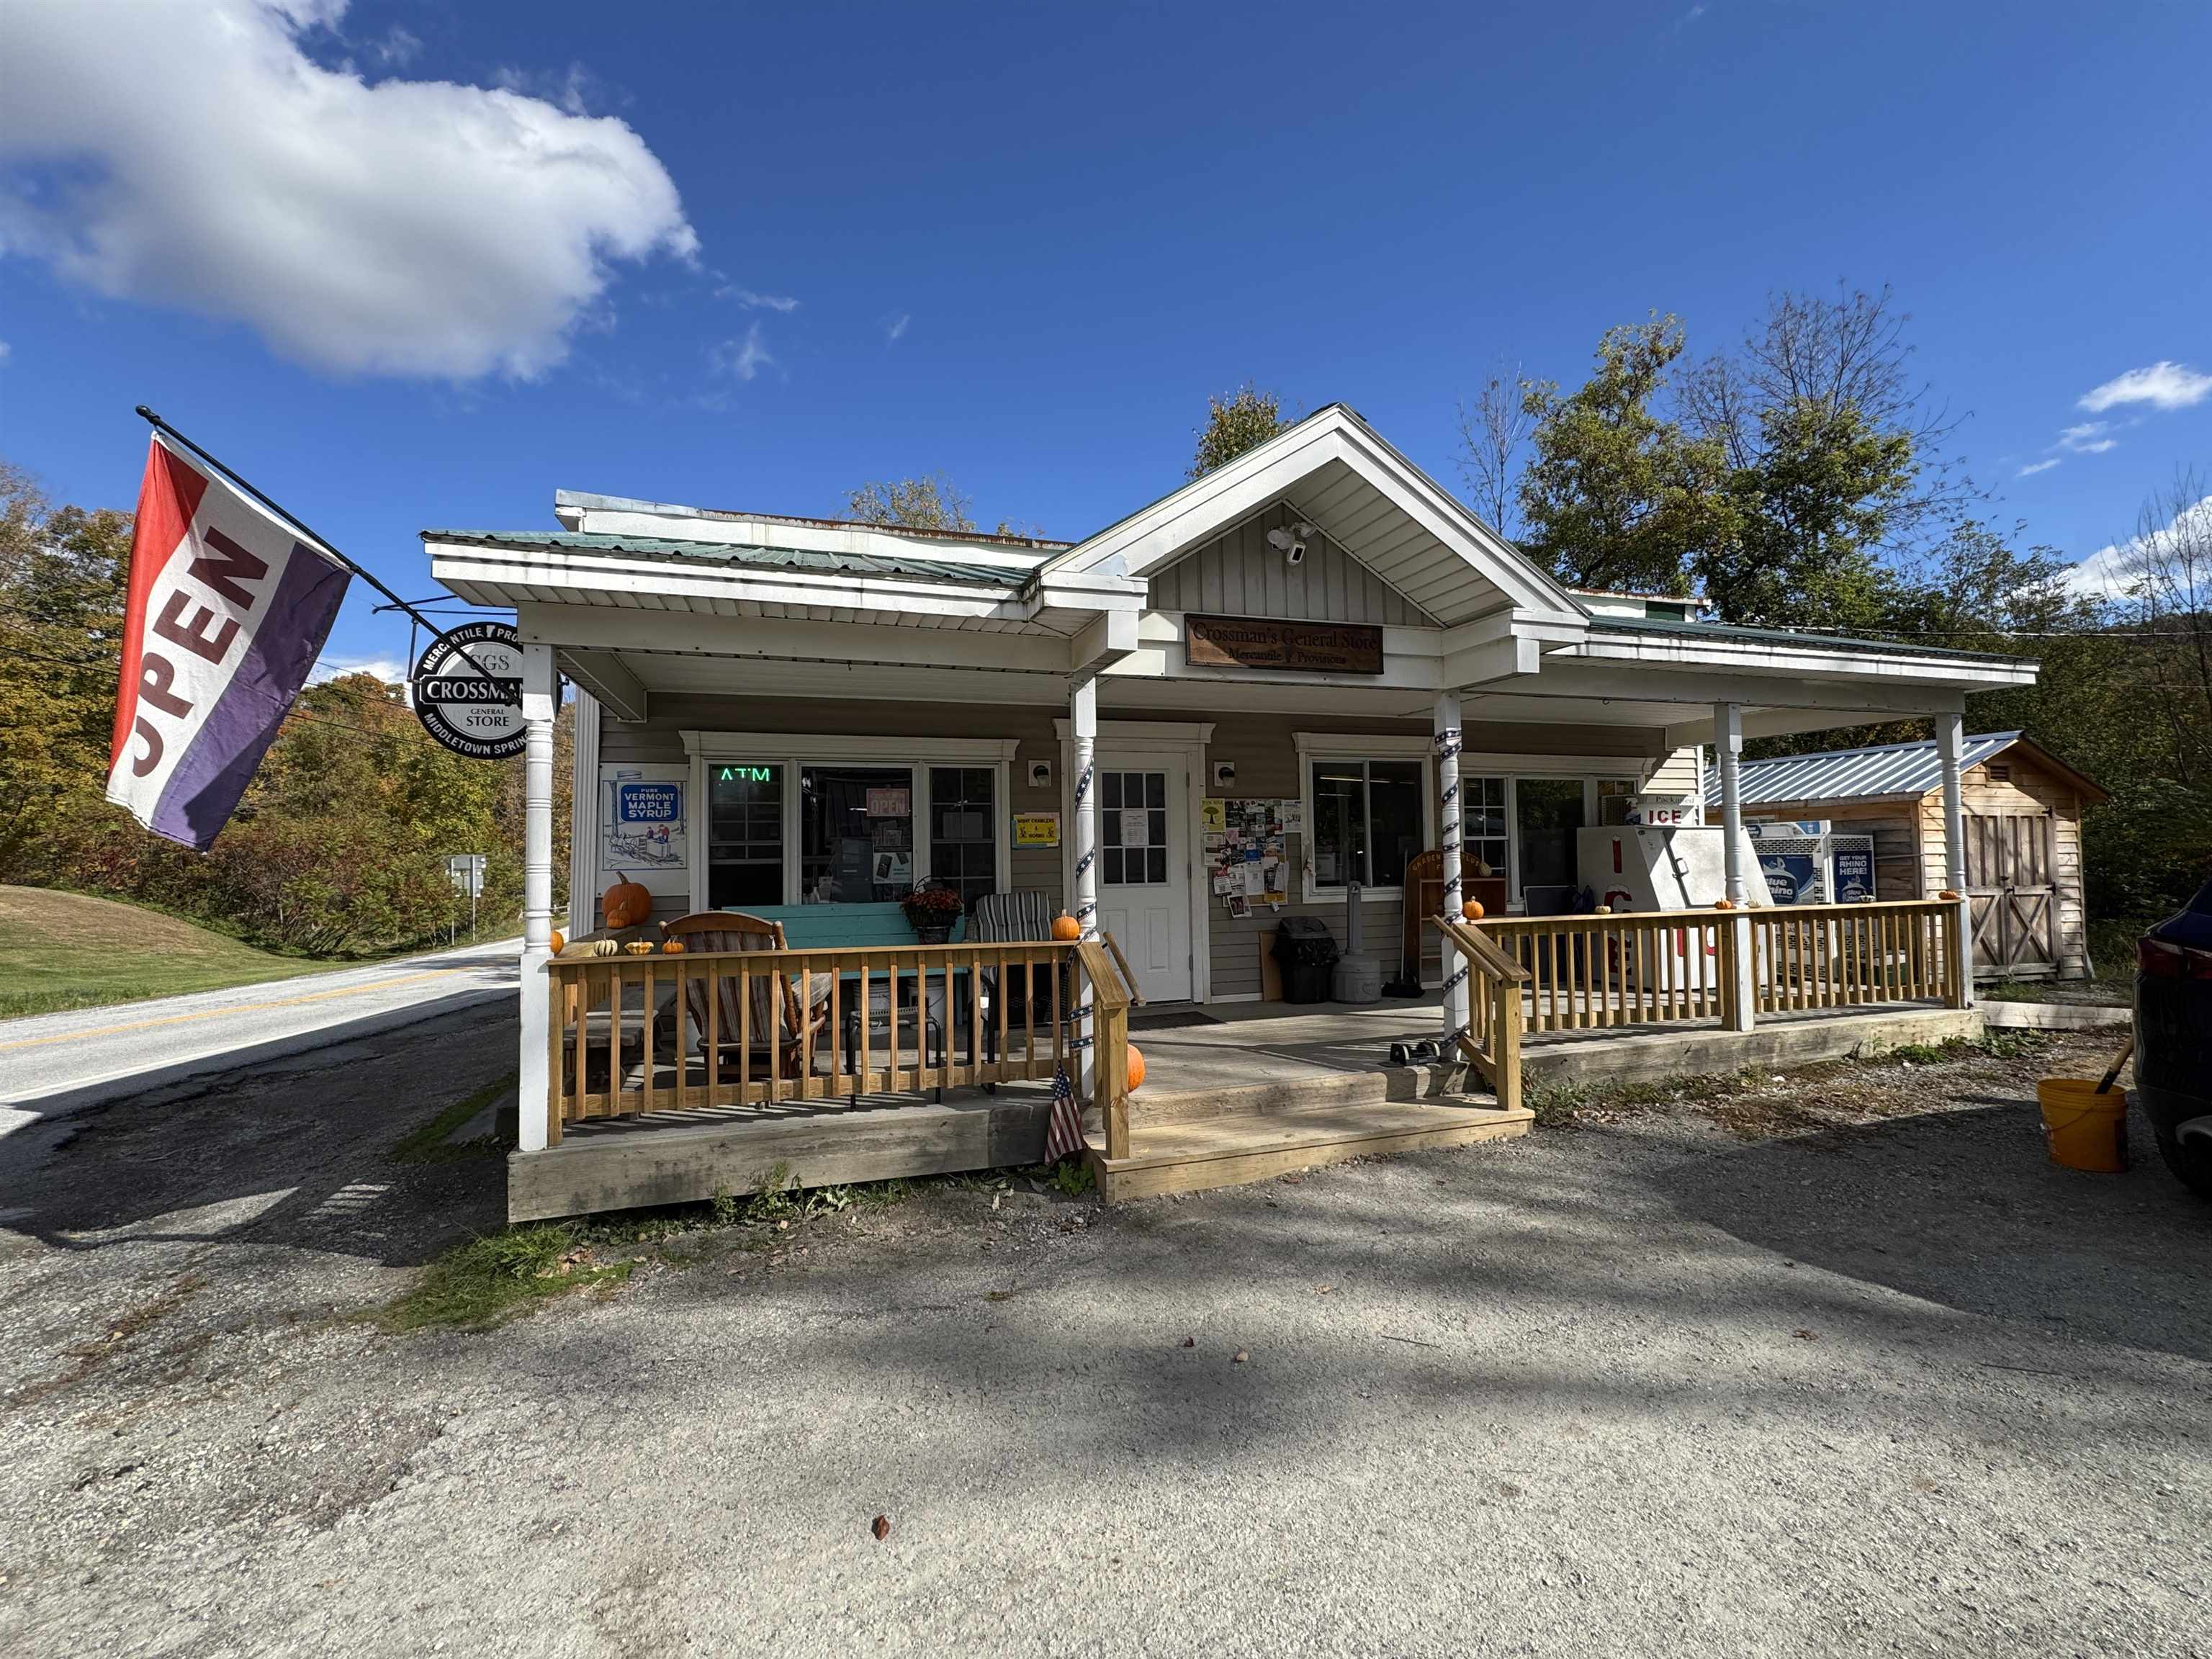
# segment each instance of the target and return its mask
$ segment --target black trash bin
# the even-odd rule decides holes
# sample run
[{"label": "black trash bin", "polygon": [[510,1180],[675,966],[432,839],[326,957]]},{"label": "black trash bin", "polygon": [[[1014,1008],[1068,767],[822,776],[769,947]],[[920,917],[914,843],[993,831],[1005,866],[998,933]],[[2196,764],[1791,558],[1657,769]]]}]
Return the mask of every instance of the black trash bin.
[{"label": "black trash bin", "polygon": [[1315,916],[1293,915],[1284,918],[1278,928],[1272,953],[1281,968],[1285,1001],[1304,1004],[1328,1000],[1333,970],[1340,951],[1325,921]]}]

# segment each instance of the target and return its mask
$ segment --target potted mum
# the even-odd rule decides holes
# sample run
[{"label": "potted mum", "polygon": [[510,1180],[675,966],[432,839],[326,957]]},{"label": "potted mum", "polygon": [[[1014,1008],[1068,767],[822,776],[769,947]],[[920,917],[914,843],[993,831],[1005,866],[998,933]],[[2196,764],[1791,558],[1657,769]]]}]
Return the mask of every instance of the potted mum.
[{"label": "potted mum", "polygon": [[947,943],[952,927],[963,910],[959,893],[948,888],[933,886],[914,889],[899,902],[921,944],[933,945]]}]

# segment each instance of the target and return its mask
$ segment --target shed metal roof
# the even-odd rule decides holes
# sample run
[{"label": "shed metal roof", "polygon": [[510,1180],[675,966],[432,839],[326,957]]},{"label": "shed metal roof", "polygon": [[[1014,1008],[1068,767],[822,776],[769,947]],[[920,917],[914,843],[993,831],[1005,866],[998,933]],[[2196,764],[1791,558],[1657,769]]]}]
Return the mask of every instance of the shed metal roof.
[{"label": "shed metal roof", "polygon": [[916,556],[890,556],[769,545],[716,543],[597,532],[499,532],[465,530],[426,530],[421,533],[426,542],[515,550],[580,552],[772,570],[796,570],[815,574],[848,574],[858,577],[893,577],[1007,591],[1018,590],[1025,580],[1023,572],[998,567]]},{"label": "shed metal roof", "polygon": [[[1859,653],[1980,661],[2018,661],[2004,653],[1966,651],[1909,641],[1865,638],[1785,629],[1759,628],[1715,622],[1600,614],[1593,620],[1595,630],[1607,633],[1635,633],[1691,639],[1734,640]],[[1869,750],[1838,751],[1855,754],[1879,752]]]},{"label": "shed metal roof", "polygon": [[[1923,796],[1942,787],[1942,765],[1934,739],[1745,762],[1740,767],[1741,799],[1745,805],[1858,799]],[[1961,769],[1974,767],[2021,740],[2023,733],[2013,732],[1966,737],[1962,746]],[[1720,803],[1720,787],[1717,769],[1708,776],[1706,797],[1709,806]]]}]

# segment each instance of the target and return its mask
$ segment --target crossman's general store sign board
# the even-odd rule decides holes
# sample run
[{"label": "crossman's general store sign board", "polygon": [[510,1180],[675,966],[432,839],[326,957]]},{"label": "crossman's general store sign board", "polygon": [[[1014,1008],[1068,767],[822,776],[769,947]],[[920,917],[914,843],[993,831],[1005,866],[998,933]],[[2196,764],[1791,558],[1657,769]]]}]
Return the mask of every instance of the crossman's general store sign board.
[{"label": "crossman's general store sign board", "polygon": [[1261,619],[1192,614],[1185,617],[1186,659],[1194,665],[1379,676],[1383,671],[1382,629],[1378,626]]}]

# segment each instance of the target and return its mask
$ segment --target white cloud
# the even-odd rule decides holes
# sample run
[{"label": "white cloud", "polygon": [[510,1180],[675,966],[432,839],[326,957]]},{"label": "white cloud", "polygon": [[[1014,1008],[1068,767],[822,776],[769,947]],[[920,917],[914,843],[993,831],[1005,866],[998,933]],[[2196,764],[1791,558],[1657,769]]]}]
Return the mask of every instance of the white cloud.
[{"label": "white cloud", "polygon": [[2106,599],[2124,598],[2126,588],[2142,574],[2145,556],[2185,536],[2201,544],[2212,545],[2212,495],[2206,495],[2184,508],[2162,529],[2103,548],[2075,565],[2064,576],[2066,588],[2083,597]]},{"label": "white cloud", "polygon": [[900,340],[907,331],[911,319],[910,314],[902,313],[893,318],[886,319],[884,324],[887,343]]},{"label": "white cloud", "polygon": [[2106,435],[2110,424],[2102,421],[2076,424],[2062,429],[2057,437],[2057,447],[2076,453],[2094,454],[2106,453],[2117,447],[2117,441]]},{"label": "white cloud", "polygon": [[308,677],[308,684],[319,684],[349,674],[369,673],[388,684],[402,684],[407,679],[408,666],[397,659],[383,657],[362,657],[341,656],[319,658]]},{"label": "white cloud", "polygon": [[432,377],[534,376],[562,362],[578,320],[603,302],[614,262],[694,255],[697,245],[669,173],[629,125],[514,93],[436,82],[364,81],[312,62],[299,44],[310,27],[337,24],[346,0],[207,0],[191,7],[151,0],[38,0],[10,5],[0,92],[0,252],[44,259],[64,278],[104,294],[247,323],[282,354],[327,371]]},{"label": "white cloud", "polygon": [[710,355],[714,367],[743,381],[752,381],[762,367],[773,366],[776,361],[766,347],[760,322],[757,320],[750,325],[744,339],[726,341]]},{"label": "white cloud", "polygon": [[2212,375],[2199,374],[2181,364],[2164,360],[2127,372],[2096,387],[2078,400],[2080,408],[2095,414],[2121,404],[2147,403],[2160,410],[2169,410],[2191,406],[2212,395]]},{"label": "white cloud", "polygon": [[790,296],[762,294],[738,286],[723,286],[715,290],[716,297],[728,299],[748,309],[767,309],[787,314],[797,309],[800,303],[799,299]]},{"label": "white cloud", "polygon": [[2055,457],[2027,464],[2020,468],[2015,477],[2026,477],[2052,469],[2061,465],[2061,459]]},{"label": "white cloud", "polygon": [[4,340],[0,340],[0,363],[4,363],[11,355],[12,349],[11,344]]},{"label": "white cloud", "polygon": [[370,49],[380,64],[389,67],[403,67],[421,53],[423,42],[403,26],[394,24],[383,38],[373,44]]}]

